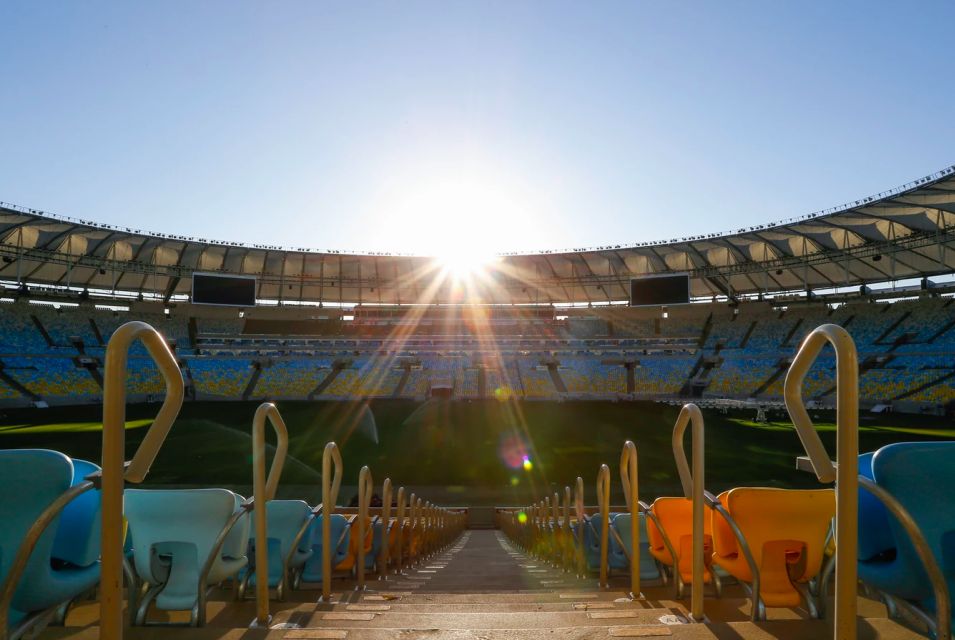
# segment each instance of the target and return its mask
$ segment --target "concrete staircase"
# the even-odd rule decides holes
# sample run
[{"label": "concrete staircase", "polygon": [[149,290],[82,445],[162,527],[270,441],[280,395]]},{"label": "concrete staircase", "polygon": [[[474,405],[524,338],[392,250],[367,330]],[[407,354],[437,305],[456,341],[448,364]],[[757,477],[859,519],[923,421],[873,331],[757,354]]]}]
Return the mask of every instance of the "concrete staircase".
[{"label": "concrete staircase", "polygon": [[[436,640],[501,640],[519,638],[534,640],[590,640],[632,637],[668,637],[692,639],[731,638],[736,640],[777,638],[800,639],[831,637],[831,621],[811,620],[803,610],[770,610],[770,621],[756,623],[749,622],[749,602],[739,585],[728,585],[722,598],[707,598],[705,610],[709,624],[688,624],[687,602],[673,599],[672,585],[643,584],[644,599],[633,601],[626,597],[627,578],[613,577],[610,590],[597,590],[595,579],[581,579],[526,555],[497,530],[474,530],[465,532],[454,544],[401,574],[370,581],[367,590],[357,592],[351,580],[335,580],[332,603],[315,603],[319,594],[312,585],[289,594],[285,602],[272,602],[273,630],[247,629],[255,614],[254,601],[233,602],[230,590],[216,590],[209,605],[209,623],[205,628],[129,628],[125,637],[140,640],[291,640],[322,639],[373,640],[426,638]],[[859,638],[915,638],[922,637],[886,618],[883,605],[861,597]],[[91,602],[78,605],[68,615],[65,627],[47,629],[40,638],[83,640],[98,639],[97,604]],[[177,622],[188,618],[155,614],[154,621]],[[273,628],[280,624],[295,628]]]}]

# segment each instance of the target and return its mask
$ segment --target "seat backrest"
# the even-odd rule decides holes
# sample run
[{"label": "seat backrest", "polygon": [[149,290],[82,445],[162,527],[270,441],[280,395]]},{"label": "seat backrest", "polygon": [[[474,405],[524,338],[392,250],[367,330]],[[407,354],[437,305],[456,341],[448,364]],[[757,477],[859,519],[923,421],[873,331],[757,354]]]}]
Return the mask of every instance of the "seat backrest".
[{"label": "seat backrest", "polygon": [[[76,566],[89,566],[99,561],[100,551],[101,509],[101,495],[99,490],[94,489],[85,492],[73,500],[66,506],[61,514],[52,551],[52,557]],[[100,467],[88,461],[72,459],[74,472],[71,487],[79,484],[90,474],[100,470]]]},{"label": "seat backrest", "polygon": [[[864,489],[860,487],[858,509],[859,513],[858,536],[858,560],[863,561],[872,559],[896,548],[896,542],[889,524],[890,517],[885,507],[880,500]],[[874,481],[872,465],[874,452],[859,455],[859,475]]]},{"label": "seat backrest", "polygon": [[824,553],[826,539],[831,521],[835,514],[835,494],[833,489],[797,490],[773,488],[737,488],[724,493],[721,500],[739,527],[757,562],[761,562],[764,545],[771,542],[793,541],[804,545],[805,567],[802,575],[794,577],[798,580],[812,577],[818,573]]},{"label": "seat backrest", "polygon": [[[330,515],[330,538],[332,547],[336,550],[332,558],[333,565],[340,561],[347,555],[350,543],[350,531],[346,532],[348,528],[348,519],[340,513]],[[310,529],[306,534],[316,552],[312,559],[320,558],[322,545],[322,524],[324,515],[318,515],[312,522]]]},{"label": "seat backrest", "polygon": [[[656,499],[652,506],[653,513],[658,519],[674,547],[679,551],[679,540],[685,536],[692,536],[692,501],[682,497],[662,497]],[[654,523],[650,521],[647,525],[647,538],[651,546],[655,549],[665,549],[665,544],[661,534]],[[704,516],[704,535],[711,535],[711,527],[710,518]]]},{"label": "seat backrest", "polygon": [[[252,517],[250,512],[247,512],[241,516],[227,535],[222,547],[221,556],[228,558],[240,558],[246,555],[248,541],[252,524]],[[245,501],[244,497],[238,494],[233,494],[234,498],[234,511],[238,511]]]},{"label": "seat backrest", "polygon": [[[292,550],[291,546],[296,536],[308,519],[311,510],[306,502],[299,500],[272,500],[267,503],[267,525],[268,537],[279,541],[279,548],[282,559],[286,558]],[[308,549],[310,541],[304,533],[298,545],[300,549]]]},{"label": "seat backrest", "polygon": [[[955,490],[955,442],[923,442],[919,443],[898,443],[885,446],[875,453],[872,463],[873,475],[876,482],[894,496],[906,509],[918,525],[947,580],[950,594],[955,594]],[[897,542],[897,560],[921,572],[922,565],[906,533],[894,518],[889,518],[889,525]]]},{"label": "seat backrest", "polygon": [[[39,449],[0,450],[0,529],[0,583],[6,579],[10,567],[27,531],[46,508],[70,487],[73,477],[73,464],[68,457],[58,452]],[[58,522],[54,521],[40,537],[20,580],[21,586],[36,580],[41,581],[49,575],[51,554]]]},{"label": "seat backrest", "polygon": [[152,575],[151,551],[154,545],[173,542],[194,545],[200,568],[208,557],[217,538],[235,511],[237,502],[236,495],[227,489],[210,488],[205,489],[171,490],[148,490],[126,489],[125,494],[125,513],[134,536],[134,562],[137,575],[155,584],[163,581],[160,576]]}]

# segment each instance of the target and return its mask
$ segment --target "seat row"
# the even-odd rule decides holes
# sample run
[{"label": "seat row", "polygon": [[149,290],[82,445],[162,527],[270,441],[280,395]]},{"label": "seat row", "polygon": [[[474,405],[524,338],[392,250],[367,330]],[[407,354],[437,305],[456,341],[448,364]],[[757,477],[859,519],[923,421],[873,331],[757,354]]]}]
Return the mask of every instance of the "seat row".
[{"label": "seat row", "polygon": [[[907,619],[936,637],[948,637],[955,586],[955,442],[895,443],[859,456],[859,501],[857,549],[844,544],[844,552],[856,555],[858,575],[867,590],[884,600],[891,614],[910,614]],[[717,495],[704,493],[706,510],[703,519],[703,585],[719,596],[727,579],[741,583],[754,600],[753,618],[765,618],[765,607],[804,607],[814,617],[822,617],[837,551],[834,539],[835,493],[833,489],[794,490],[769,487],[739,487]],[[631,574],[634,566],[639,567],[639,580],[673,584],[678,598],[685,597],[685,588],[693,584],[693,501],[686,497],[659,497],[650,504],[638,501],[635,515],[629,507],[583,506],[583,480],[579,477],[575,492],[566,486],[562,504],[558,493],[520,509],[501,509],[497,514],[499,526],[518,545],[541,560],[582,576],[600,573],[603,587],[608,573]],[[634,556],[631,527],[637,518],[639,549]],[[598,479],[598,503],[603,491]]]},{"label": "seat row", "polygon": [[[65,615],[71,601],[91,592],[99,582],[101,509],[97,465],[50,450],[0,450],[0,569],[3,598],[0,637],[17,638]],[[237,599],[246,597],[256,583],[256,538],[252,525],[255,501],[223,488],[124,490],[125,544],[125,571],[131,624],[148,624],[150,609],[190,612],[191,625],[202,625],[205,620],[205,597],[210,585],[230,585]],[[331,577],[353,579],[387,575],[418,563],[450,543],[465,526],[464,514],[439,508],[399,488],[392,502],[390,479],[383,485],[384,507],[368,508],[370,484],[359,494],[360,508],[315,508],[300,500],[270,500],[266,503],[268,588],[281,600],[289,590],[323,582],[323,520],[328,517],[331,531],[330,559]],[[25,562],[20,570],[11,570],[22,556]]]}]

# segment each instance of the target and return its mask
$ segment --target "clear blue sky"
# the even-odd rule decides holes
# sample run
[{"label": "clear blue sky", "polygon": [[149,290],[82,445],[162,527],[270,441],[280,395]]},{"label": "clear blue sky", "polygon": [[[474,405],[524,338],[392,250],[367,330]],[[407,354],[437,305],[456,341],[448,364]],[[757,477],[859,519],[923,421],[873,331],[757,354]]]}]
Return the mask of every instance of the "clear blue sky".
[{"label": "clear blue sky", "polygon": [[435,252],[470,240],[500,251],[628,243],[736,228],[817,210],[887,188],[955,163],[953,2],[569,2],[163,2],[3,2],[0,6],[0,141],[0,200],[103,222],[211,238],[320,248]]}]

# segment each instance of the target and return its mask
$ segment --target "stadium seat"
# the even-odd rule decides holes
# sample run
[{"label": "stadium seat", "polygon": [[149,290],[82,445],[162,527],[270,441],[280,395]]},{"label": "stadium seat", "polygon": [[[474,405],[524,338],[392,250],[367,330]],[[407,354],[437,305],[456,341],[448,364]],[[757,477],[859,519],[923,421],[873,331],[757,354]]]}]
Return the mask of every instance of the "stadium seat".
[{"label": "stadium seat", "polygon": [[[647,532],[646,517],[641,512],[638,516],[638,525],[640,529],[640,576],[642,580],[654,580],[660,578],[659,568],[649,550],[649,544]],[[632,551],[630,547],[631,541],[632,516],[628,513],[619,513],[611,520],[611,529],[616,535],[610,537],[615,539],[616,544],[623,552],[625,564],[622,568],[629,570]]]},{"label": "stadium seat", "polygon": [[[880,449],[871,456],[871,475],[874,482],[887,491],[907,510],[918,526],[945,577],[950,595],[955,593],[955,497],[951,489],[955,480],[955,443],[951,442],[893,443]],[[859,576],[865,583],[891,595],[910,601],[927,613],[935,610],[934,595],[927,574],[904,528],[879,505],[868,499],[860,503],[860,536]],[[873,529],[873,523],[884,522],[883,517],[889,525],[881,530]]]},{"label": "stadium seat", "polygon": [[[647,536],[650,554],[664,566],[673,567],[676,563],[679,576],[686,585],[692,583],[692,502],[688,499],[680,497],[662,497],[655,500],[651,508],[663,531],[657,525],[651,518],[647,524]],[[713,578],[711,557],[712,543],[711,523],[709,518],[704,518],[704,556],[705,560],[704,583],[710,583]],[[669,541],[678,557],[674,559],[666,543],[664,534]]]},{"label": "stadium seat", "polygon": [[[311,509],[303,500],[272,500],[267,502],[268,566],[268,586],[277,590],[277,596],[279,600],[283,599],[287,585],[295,582],[294,577],[313,553],[306,529],[313,519]],[[254,527],[250,533],[248,555],[250,564],[243,572],[241,584],[239,588],[240,595],[244,595],[249,587],[254,587],[256,583],[255,548],[256,542]]]},{"label": "stadium seat", "polygon": [[200,601],[200,591],[207,586],[234,576],[247,564],[246,550],[250,523],[248,513],[239,517],[219,550],[204,584],[200,584],[202,569],[215,549],[216,541],[241,505],[242,497],[223,489],[160,490],[129,490],[125,491],[125,513],[134,537],[133,563],[137,576],[151,588],[144,597],[136,617],[137,624],[143,624],[152,600],[160,610],[191,610],[195,614]]},{"label": "stadium seat", "polygon": [[[721,494],[719,500],[739,527],[758,565],[760,578],[760,597],[767,607],[796,607],[802,602],[800,592],[796,585],[806,583],[820,572],[830,525],[835,515],[835,495],[833,489],[805,490],[793,490],[772,488],[736,488]],[[752,582],[753,576],[749,566],[728,523],[717,511],[711,511],[713,539],[713,561],[739,580],[747,583]]]},{"label": "stadium seat", "polygon": [[[93,489],[74,499],[40,536],[21,575],[8,612],[8,630],[29,626],[31,614],[39,613],[69,601],[94,586],[99,580],[99,542],[96,523],[99,506],[99,493]],[[0,450],[0,580],[2,585],[7,580],[10,566],[31,526],[50,505],[72,486],[82,481],[84,475],[99,468],[94,465],[78,460],[74,463],[66,456],[54,450]]]},{"label": "stadium seat", "polygon": [[[332,547],[335,551],[331,559],[332,572],[351,570],[351,565],[345,566],[346,562],[349,557],[351,525],[348,519],[341,514],[331,514],[330,519],[330,524]],[[322,524],[324,515],[319,515],[313,519],[306,536],[310,541],[312,554],[305,562],[299,577],[301,581],[310,583],[321,582],[323,578],[322,559]]]}]

